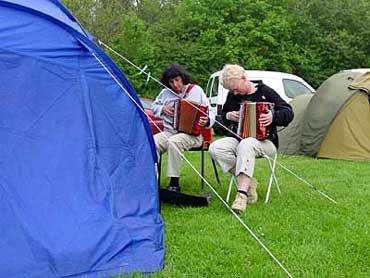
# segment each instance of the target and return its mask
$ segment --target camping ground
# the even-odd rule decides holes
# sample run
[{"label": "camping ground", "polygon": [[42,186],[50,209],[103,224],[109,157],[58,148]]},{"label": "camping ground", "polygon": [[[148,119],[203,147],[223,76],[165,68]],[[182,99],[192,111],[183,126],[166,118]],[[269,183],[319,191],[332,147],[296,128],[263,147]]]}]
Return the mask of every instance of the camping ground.
[{"label": "camping ground", "polygon": [[[258,203],[249,206],[242,218],[282,263],[294,277],[370,277],[370,234],[369,230],[370,190],[368,173],[370,162],[359,162],[313,158],[301,156],[280,156],[278,162],[285,166],[336,200],[338,204],[331,203],[280,167],[276,170],[282,192],[281,196],[273,187],[270,203],[266,204],[260,199]],[[210,207],[200,208],[181,208],[170,205],[162,205],[162,214],[165,225],[165,243],[166,247],[165,270],[149,277],[287,277],[284,273],[228,211],[213,195]],[[193,193],[201,193],[200,181],[186,164],[181,182],[185,191]],[[229,177],[220,173],[222,184],[217,186],[210,161],[206,161],[206,178],[222,196],[226,196]],[[256,175],[259,181],[258,195],[264,197],[268,176],[267,163],[263,160],[257,160]],[[199,167],[200,153],[188,153],[187,157]],[[162,186],[166,185],[167,180],[163,178]]]}]

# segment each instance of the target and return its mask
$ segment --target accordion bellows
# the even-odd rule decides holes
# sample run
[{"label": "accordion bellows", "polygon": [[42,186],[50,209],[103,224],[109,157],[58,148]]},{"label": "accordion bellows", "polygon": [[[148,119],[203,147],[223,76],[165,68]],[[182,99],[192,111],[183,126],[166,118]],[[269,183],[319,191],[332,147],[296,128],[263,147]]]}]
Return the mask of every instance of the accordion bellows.
[{"label": "accordion bellows", "polygon": [[259,140],[263,140],[267,138],[269,134],[267,128],[260,125],[259,121],[260,115],[264,114],[273,109],[273,103],[267,102],[251,102],[245,101],[240,104],[240,118],[239,118],[237,134],[242,138],[253,137]]},{"label": "accordion bellows", "polygon": [[178,99],[180,100],[175,101],[174,108],[174,118],[173,125],[174,129],[178,130],[178,131],[190,134],[197,136],[201,134],[203,128],[199,124],[200,117],[208,115],[208,106],[200,104],[190,101],[182,99]]}]

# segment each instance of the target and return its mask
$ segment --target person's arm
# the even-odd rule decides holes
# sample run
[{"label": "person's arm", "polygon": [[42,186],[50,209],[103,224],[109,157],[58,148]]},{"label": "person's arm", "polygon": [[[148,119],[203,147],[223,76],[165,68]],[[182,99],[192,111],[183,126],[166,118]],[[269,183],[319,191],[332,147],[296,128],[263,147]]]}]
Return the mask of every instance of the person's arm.
[{"label": "person's arm", "polygon": [[224,124],[228,126],[232,124],[233,122],[237,122],[239,118],[239,111],[240,105],[239,105],[237,100],[234,95],[230,92],[229,91],[225,104],[224,102],[223,108],[221,114],[221,119]]},{"label": "person's arm", "polygon": [[209,101],[209,100],[205,94],[203,90],[201,90],[201,104],[207,106],[208,108],[208,117],[204,117],[203,120],[205,121],[204,123],[204,127],[209,129],[210,128],[214,125],[215,121],[215,116],[213,112],[212,112],[210,108],[211,108]]},{"label": "person's arm", "polygon": [[293,120],[294,114],[292,107],[287,103],[283,104],[279,104],[274,107],[276,107],[273,119],[273,123],[277,125],[278,126],[286,126]]},{"label": "person's arm", "polygon": [[273,103],[274,103],[274,108],[272,112],[272,123],[277,126],[287,126],[293,119],[294,115],[292,107],[279,96],[276,92],[272,90],[269,101]]},{"label": "person's arm", "polygon": [[[202,105],[204,105],[208,107],[208,111],[210,111],[210,104],[208,99],[203,90],[200,86],[196,85],[190,90],[187,100],[196,102]],[[213,126],[215,119],[215,115],[212,114],[214,113],[208,113],[208,117],[205,115],[201,116],[199,121],[199,125],[206,128],[210,128]]]},{"label": "person's arm", "polygon": [[165,104],[166,96],[166,91],[164,88],[157,97],[153,103],[151,108],[153,112],[156,117],[163,118],[163,114],[165,114],[169,116],[172,116],[173,114],[173,106]]}]

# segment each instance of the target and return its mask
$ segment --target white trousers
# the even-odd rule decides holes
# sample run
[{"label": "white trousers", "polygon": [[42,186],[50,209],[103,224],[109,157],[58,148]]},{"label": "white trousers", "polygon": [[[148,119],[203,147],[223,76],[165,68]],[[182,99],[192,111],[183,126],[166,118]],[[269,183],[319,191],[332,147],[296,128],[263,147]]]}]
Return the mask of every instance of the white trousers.
[{"label": "white trousers", "polygon": [[203,140],[202,135],[196,136],[191,135],[184,133],[176,133],[170,130],[166,130],[156,134],[154,136],[158,158],[161,153],[168,152],[166,174],[169,177],[180,177],[181,170],[182,164],[182,159],[181,154],[186,150],[202,146]]},{"label": "white trousers", "polygon": [[229,172],[233,174],[235,168],[235,176],[238,176],[241,172],[249,176],[249,177],[253,177],[254,168],[255,164],[255,158],[260,157],[264,154],[269,156],[273,156],[277,151],[275,145],[269,140],[263,140],[261,141],[251,137],[243,139],[240,142],[236,139],[232,137],[227,137],[214,141],[209,147],[209,153],[214,160],[218,163],[224,172]]}]

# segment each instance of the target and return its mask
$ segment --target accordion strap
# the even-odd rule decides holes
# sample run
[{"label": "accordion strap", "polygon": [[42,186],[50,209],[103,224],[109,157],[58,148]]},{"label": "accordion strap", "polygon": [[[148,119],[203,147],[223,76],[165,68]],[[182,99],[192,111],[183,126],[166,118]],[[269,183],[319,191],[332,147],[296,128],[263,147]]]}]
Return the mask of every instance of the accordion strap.
[{"label": "accordion strap", "polygon": [[185,91],[185,96],[187,96],[195,85],[196,84],[189,84]]}]

